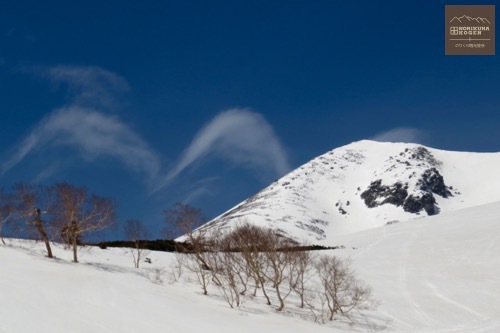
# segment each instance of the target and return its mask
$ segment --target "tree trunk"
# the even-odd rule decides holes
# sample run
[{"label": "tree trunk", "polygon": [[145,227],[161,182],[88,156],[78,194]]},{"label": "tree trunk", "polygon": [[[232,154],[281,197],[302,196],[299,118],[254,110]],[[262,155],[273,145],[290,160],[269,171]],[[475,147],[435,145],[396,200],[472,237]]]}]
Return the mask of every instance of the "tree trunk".
[{"label": "tree trunk", "polygon": [[264,278],[260,277],[259,279],[263,294],[265,297],[267,301],[267,305],[271,305],[271,302],[269,296],[268,296],[266,291],[265,288]]},{"label": "tree trunk", "polygon": [[77,250],[77,236],[75,235],[72,236],[73,254],[73,262],[78,263]]},{"label": "tree trunk", "polygon": [[2,226],[3,222],[0,222],[0,238],[2,242],[4,245],[6,244],[3,238],[2,233]]},{"label": "tree trunk", "polygon": [[140,264],[141,250],[139,241],[136,241],[135,243],[137,256],[135,264],[135,268],[139,268]]},{"label": "tree trunk", "polygon": [[41,217],[41,210],[37,208],[36,213],[37,213],[35,225],[41,237],[45,244],[47,250],[47,254],[48,258],[53,258],[50,243],[48,236],[43,227]]},{"label": "tree trunk", "polygon": [[301,277],[300,293],[299,296],[300,294],[301,306],[299,307],[304,308],[305,304],[304,303],[304,295],[305,291],[304,293],[305,287],[303,281],[303,277]]},{"label": "tree trunk", "polygon": [[276,296],[277,294],[278,299],[280,304],[277,310],[277,311],[281,311],[283,310],[285,306],[284,301],[281,295],[280,289],[279,288],[279,284],[275,284]]}]

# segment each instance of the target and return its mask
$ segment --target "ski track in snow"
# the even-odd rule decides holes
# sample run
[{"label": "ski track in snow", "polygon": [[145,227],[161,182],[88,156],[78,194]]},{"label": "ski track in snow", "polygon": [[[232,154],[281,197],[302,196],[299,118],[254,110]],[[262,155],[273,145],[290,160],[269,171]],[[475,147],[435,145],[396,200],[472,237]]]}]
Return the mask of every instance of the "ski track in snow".
[{"label": "ski track in snow", "polygon": [[422,324],[426,326],[433,327],[437,326],[437,322],[430,317],[423,309],[412,295],[412,292],[408,286],[407,272],[407,268],[409,257],[409,253],[413,244],[414,244],[415,240],[420,233],[421,226],[414,230],[410,239],[406,245],[403,249],[399,257],[399,287],[403,296],[412,309],[415,314],[415,318]]},{"label": "ski track in snow", "polygon": [[382,306],[377,310],[380,314],[392,320],[391,329],[395,332],[419,332],[496,333],[500,332],[500,301],[500,283],[496,277],[500,275],[499,239],[500,227],[498,216],[500,216],[500,202],[498,202],[422,219],[394,224],[363,232],[340,236],[334,239],[336,243],[346,245],[346,248],[332,252],[352,258],[358,272],[363,273],[363,279],[374,287],[374,291]]},{"label": "ski track in snow", "polygon": [[483,315],[461,303],[460,303],[449,298],[440,293],[437,287],[430,282],[428,281],[427,280],[426,284],[432,291],[434,295],[435,296],[444,301],[457,307],[458,308],[475,316],[482,320],[486,320],[489,319],[488,317]]}]

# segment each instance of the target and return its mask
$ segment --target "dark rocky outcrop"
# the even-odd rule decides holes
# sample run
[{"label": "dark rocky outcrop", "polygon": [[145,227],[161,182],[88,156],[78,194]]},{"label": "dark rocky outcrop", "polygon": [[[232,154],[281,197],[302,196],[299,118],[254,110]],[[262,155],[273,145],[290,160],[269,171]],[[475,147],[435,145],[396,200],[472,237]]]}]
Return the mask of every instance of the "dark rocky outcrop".
[{"label": "dark rocky outcrop", "polygon": [[430,166],[438,166],[442,165],[442,163],[436,159],[430,151],[424,147],[420,146],[419,147],[413,148],[406,148],[404,152],[400,153],[400,156],[409,158],[411,160],[419,162],[423,162]]},{"label": "dark rocky outcrop", "polygon": [[[434,215],[438,213],[438,209],[436,206],[435,194],[445,198],[452,196],[450,189],[445,183],[443,177],[434,166],[424,171],[416,184],[417,190],[421,191],[421,195],[408,195],[408,185],[397,182],[392,185],[382,185],[382,179],[371,182],[367,190],[361,193],[361,197],[364,201],[367,207],[372,208],[386,204],[391,204],[397,206],[403,206],[404,211],[412,213],[418,213],[424,210],[429,215]],[[433,157],[425,148],[417,149],[412,152],[412,157],[418,159],[429,159]]]},{"label": "dark rocky outcrop", "polygon": [[[381,185],[382,180],[379,179],[371,183],[367,190],[362,193],[361,196],[368,208],[373,208],[387,203],[399,206],[403,205],[404,201],[408,194],[406,188],[407,190],[407,185],[403,185],[402,183],[398,182],[391,186]],[[378,199],[384,199],[381,201]]]},{"label": "dark rocky outcrop", "polygon": [[404,211],[412,213],[419,213],[423,208],[428,215],[435,215],[437,212],[435,205],[436,202],[434,196],[430,193],[426,193],[420,197],[418,196],[409,195],[406,199],[403,206]]},{"label": "dark rocky outcrop", "polygon": [[382,201],[382,205],[387,203],[399,206],[403,205],[406,198],[408,194],[407,189],[407,185],[403,185],[399,182],[397,182],[389,188],[388,192],[388,196]]},{"label": "dark rocky outcrop", "polygon": [[431,192],[441,196],[441,197],[446,198],[451,195],[452,195],[450,191],[446,185],[445,185],[443,176],[439,172],[436,168],[432,168],[426,170],[422,175],[421,179],[419,180],[417,184],[422,191],[430,193]]}]

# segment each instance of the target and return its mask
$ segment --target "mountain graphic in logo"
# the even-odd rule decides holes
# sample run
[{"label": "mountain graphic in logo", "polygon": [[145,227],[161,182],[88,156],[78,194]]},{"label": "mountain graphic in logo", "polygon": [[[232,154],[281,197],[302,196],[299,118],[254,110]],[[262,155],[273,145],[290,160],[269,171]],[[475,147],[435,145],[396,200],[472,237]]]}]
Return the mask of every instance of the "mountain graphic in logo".
[{"label": "mountain graphic in logo", "polygon": [[454,23],[452,22],[457,21],[460,23],[464,23],[475,22],[479,24],[490,24],[490,21],[485,18],[480,17],[476,17],[476,18],[466,15],[463,15],[459,17],[456,16],[454,17],[450,20],[450,23]]}]

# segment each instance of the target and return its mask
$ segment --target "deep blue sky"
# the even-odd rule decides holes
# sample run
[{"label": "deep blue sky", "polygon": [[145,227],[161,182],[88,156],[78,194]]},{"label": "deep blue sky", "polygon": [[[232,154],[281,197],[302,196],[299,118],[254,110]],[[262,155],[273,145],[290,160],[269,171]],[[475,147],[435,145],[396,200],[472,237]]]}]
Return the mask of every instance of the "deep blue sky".
[{"label": "deep blue sky", "polygon": [[[118,201],[120,221],[135,217],[148,224],[154,237],[162,227],[162,211],[177,201],[185,201],[202,209],[208,217],[214,217],[256,192],[286,172],[333,148],[365,138],[418,142],[442,149],[476,151],[500,151],[500,63],[497,56],[444,56],[444,1],[256,1],[2,1],[0,13],[0,103],[2,131],[0,138],[1,185],[6,186],[18,181],[48,183],[66,181],[85,186],[99,194],[113,196]],[[447,4],[475,3],[456,1]],[[477,4],[494,4],[491,0]]]}]

